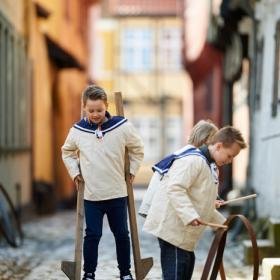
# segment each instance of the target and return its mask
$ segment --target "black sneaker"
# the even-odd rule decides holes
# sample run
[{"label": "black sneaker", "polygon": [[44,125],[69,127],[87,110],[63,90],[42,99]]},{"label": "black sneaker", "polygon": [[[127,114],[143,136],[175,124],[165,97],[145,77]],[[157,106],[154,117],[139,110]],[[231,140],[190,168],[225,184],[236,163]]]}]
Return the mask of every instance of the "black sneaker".
[{"label": "black sneaker", "polygon": [[121,276],[120,279],[121,280],[133,280],[133,278],[130,272],[129,274]]},{"label": "black sneaker", "polygon": [[81,280],[95,280],[95,278],[94,273],[85,273],[83,279]]}]

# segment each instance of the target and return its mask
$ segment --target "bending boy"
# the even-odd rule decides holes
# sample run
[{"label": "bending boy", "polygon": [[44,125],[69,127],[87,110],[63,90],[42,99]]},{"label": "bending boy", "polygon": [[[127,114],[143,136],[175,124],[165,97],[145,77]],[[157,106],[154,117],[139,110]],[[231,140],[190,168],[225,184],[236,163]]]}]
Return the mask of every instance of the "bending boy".
[{"label": "bending boy", "polygon": [[[162,182],[163,173],[162,169],[158,169],[158,166],[165,166],[175,159],[184,156],[196,147],[199,147],[205,144],[210,144],[211,139],[218,130],[214,123],[209,120],[200,120],[192,129],[191,133],[188,140],[188,144],[179,150],[174,152],[173,154],[167,156],[159,162],[152,167],[154,173],[151,179],[140,206],[138,212],[142,217],[146,217],[152,202],[154,196],[156,192],[159,188],[159,186]],[[217,171],[216,165],[214,164],[210,166],[213,170],[213,172]]]},{"label": "bending boy", "polygon": [[240,132],[234,128],[229,126],[221,129],[213,136],[209,145],[197,149],[197,155],[191,155],[177,159],[173,163],[168,171],[163,178],[158,191],[155,194],[144,225],[143,230],[158,237],[161,251],[161,265],[164,280],[190,280],[192,275],[195,261],[194,249],[206,226],[201,225],[201,221],[218,223],[222,224],[226,219],[215,210],[215,202],[218,192],[217,188],[218,183],[210,167],[213,162],[220,166],[231,163],[234,157],[238,155],[241,149],[245,149],[246,145]]}]

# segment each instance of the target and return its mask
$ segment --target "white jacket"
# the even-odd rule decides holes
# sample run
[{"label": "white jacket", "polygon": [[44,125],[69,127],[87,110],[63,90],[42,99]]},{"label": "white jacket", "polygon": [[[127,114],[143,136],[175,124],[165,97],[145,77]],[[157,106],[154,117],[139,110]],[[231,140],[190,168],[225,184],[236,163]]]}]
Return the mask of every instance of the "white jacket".
[{"label": "white jacket", "polygon": [[[160,173],[153,169],[154,172],[152,176],[140,206],[138,212],[138,214],[142,216],[142,217],[146,217],[150,208],[154,196],[156,192],[159,188],[161,183],[162,183],[162,179],[164,175],[158,174]],[[173,153],[175,154],[179,154],[183,151],[186,151],[195,147],[192,145],[189,144]]]},{"label": "white jacket", "polygon": [[124,160],[125,148],[127,146],[130,160],[130,173],[135,175],[143,158],[143,144],[139,136],[131,123],[120,117],[115,117],[118,118],[109,128],[103,130],[104,137],[99,140],[96,136],[96,130],[90,128],[84,119],[80,122],[72,127],[62,148],[62,157],[66,167],[73,180],[81,172],[85,182],[85,192],[84,197],[86,200],[97,201],[110,199],[127,196],[127,189],[124,174]]},{"label": "white jacket", "polygon": [[175,160],[168,172],[163,178],[158,190],[155,194],[144,225],[143,230],[156,236],[184,250],[193,251],[206,226],[201,226],[195,227],[188,224],[193,220],[199,218],[206,222],[213,222],[222,224],[226,219],[216,211],[215,206],[215,202],[217,195],[217,183],[213,177],[210,167],[204,159],[194,155]]},{"label": "white jacket", "polygon": [[161,180],[163,176],[161,175],[156,171],[153,174],[146,191],[138,211],[138,214],[142,216],[142,217],[146,217],[151,206],[153,198],[154,198],[156,192],[159,188],[161,183]]},{"label": "white jacket", "polygon": [[[160,169],[154,165],[153,168],[154,173],[153,174],[150,181],[138,211],[138,214],[142,216],[142,217],[146,217],[150,208],[154,196],[156,192],[160,187],[160,184],[162,184],[162,180],[165,174],[161,174],[156,170]],[[174,156],[178,155],[178,158],[182,157],[187,155],[186,151],[190,151],[190,149],[196,148],[192,145],[189,144],[173,153]],[[219,171],[215,163],[214,162],[210,164],[211,171],[215,181],[216,182],[218,183],[218,177],[219,177],[218,173]],[[168,155],[166,158],[162,160],[162,161],[169,157]],[[192,152],[196,153],[196,150]],[[190,154],[192,153],[191,151]]]}]

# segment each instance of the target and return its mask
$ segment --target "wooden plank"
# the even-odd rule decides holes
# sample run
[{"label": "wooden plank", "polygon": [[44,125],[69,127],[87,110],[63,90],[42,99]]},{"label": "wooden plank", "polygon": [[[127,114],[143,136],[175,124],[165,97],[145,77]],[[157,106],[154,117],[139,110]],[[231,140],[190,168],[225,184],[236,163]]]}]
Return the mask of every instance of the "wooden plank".
[{"label": "wooden plank", "polygon": [[78,192],[77,197],[76,219],[76,223],[75,244],[75,252],[74,261],[62,261],[61,264],[61,268],[62,270],[67,276],[70,280],[80,280],[81,278],[81,270],[82,258],[83,236],[84,214],[84,207],[83,203],[84,197],[84,183],[80,183]]},{"label": "wooden plank", "polygon": [[251,194],[253,195],[249,195],[233,199],[226,201],[220,206],[223,206],[233,202],[236,202],[249,199],[254,198],[258,197],[257,196],[257,194]]},{"label": "wooden plank", "polygon": [[[125,155],[125,178],[127,186],[128,200],[128,207],[130,226],[130,230],[132,242],[132,246],[134,259],[135,272],[136,276],[136,280],[143,280],[151,268],[153,264],[153,259],[151,258],[141,259],[139,239],[138,236],[137,221],[136,219],[133,188],[130,182],[130,177],[129,156],[126,148]],[[123,102],[121,92],[115,92],[115,102],[117,115],[124,116]]]},{"label": "wooden plank", "polygon": [[83,203],[84,199],[84,183],[80,183],[78,192],[77,201],[76,222],[76,230],[75,251],[75,280],[80,280],[81,276],[81,267],[82,255],[83,239],[83,235],[84,215],[84,207]]},{"label": "wooden plank", "polygon": [[213,227],[216,228],[220,228],[227,229],[228,227],[228,226],[220,224],[212,223],[201,221],[200,222],[201,224],[207,226]]},{"label": "wooden plank", "polygon": [[[80,181],[78,188],[77,198],[76,215],[76,221],[75,244],[75,252],[74,261],[62,261],[61,264],[61,269],[67,276],[70,280],[80,280],[81,278],[81,270],[82,258],[83,244],[83,240],[84,212],[84,181],[82,184]],[[84,115],[84,113],[82,103],[82,99],[81,101],[81,119]]]}]

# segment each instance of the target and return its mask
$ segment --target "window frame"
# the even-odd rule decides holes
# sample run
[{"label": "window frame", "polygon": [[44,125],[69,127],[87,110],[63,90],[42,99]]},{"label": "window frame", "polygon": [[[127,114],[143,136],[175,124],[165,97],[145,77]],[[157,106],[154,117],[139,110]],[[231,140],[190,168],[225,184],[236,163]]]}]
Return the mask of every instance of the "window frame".
[{"label": "window frame", "polygon": [[[126,73],[148,73],[154,71],[155,67],[155,61],[153,55],[155,51],[154,36],[154,31],[147,26],[143,27],[139,26],[133,27],[124,27],[121,33],[120,42],[121,46],[120,61],[121,70]],[[149,63],[143,63],[148,59],[149,59]]]},{"label": "window frame", "polygon": [[256,68],[257,66],[256,72],[255,91],[254,106],[254,110],[257,111],[261,109],[261,99],[263,79],[263,68],[264,48],[264,38],[262,37],[261,39],[257,41],[256,48]]},{"label": "window frame", "polygon": [[276,24],[275,43],[275,56],[274,62],[274,78],[273,85],[272,106],[271,113],[272,117],[276,117],[278,112],[278,107],[280,103],[280,77],[280,51],[280,20],[278,20]]},{"label": "window frame", "polygon": [[182,71],[183,66],[182,63],[182,51],[181,53],[182,45],[182,32],[180,28],[176,26],[166,26],[160,28],[158,32],[157,45],[158,43],[158,63],[157,68],[162,72],[177,72]]},{"label": "window frame", "polygon": [[[137,130],[143,140],[145,149],[144,158],[144,162],[155,162],[160,158],[161,154],[161,144],[156,144],[156,142],[159,142],[161,138],[161,130],[160,132],[161,125],[160,118],[152,115],[144,116],[134,115],[136,116],[131,117],[130,120]],[[154,145],[151,143],[155,142]]]},{"label": "window frame", "polygon": [[29,150],[31,149],[31,68],[31,64],[27,56],[26,43],[24,39],[13,27],[7,20],[4,15],[0,12],[0,155]]}]

